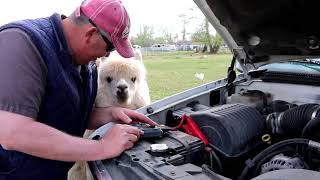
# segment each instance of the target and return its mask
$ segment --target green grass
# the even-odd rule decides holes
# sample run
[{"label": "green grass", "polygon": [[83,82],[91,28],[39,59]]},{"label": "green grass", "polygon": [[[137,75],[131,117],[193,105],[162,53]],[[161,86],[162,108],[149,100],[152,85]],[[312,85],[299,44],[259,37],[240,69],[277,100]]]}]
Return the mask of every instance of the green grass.
[{"label": "green grass", "polygon": [[[143,54],[144,58],[144,63],[147,69],[148,73],[148,84],[149,84],[151,100],[154,101],[158,100],[196,86],[226,77],[227,69],[231,62],[232,57],[230,54],[218,55],[214,55],[202,54],[190,52],[171,52],[165,53],[153,53]],[[204,73],[204,80],[199,80],[194,77],[196,72],[200,73]]]}]

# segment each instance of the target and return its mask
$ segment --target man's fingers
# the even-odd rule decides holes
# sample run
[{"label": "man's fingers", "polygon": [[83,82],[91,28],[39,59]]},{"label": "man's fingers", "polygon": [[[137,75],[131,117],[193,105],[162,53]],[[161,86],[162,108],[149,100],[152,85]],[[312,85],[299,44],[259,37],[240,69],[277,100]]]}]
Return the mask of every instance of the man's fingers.
[{"label": "man's fingers", "polygon": [[134,143],[130,141],[128,141],[125,146],[125,149],[131,149],[134,145]]},{"label": "man's fingers", "polygon": [[128,124],[132,123],[132,119],[136,120],[137,121],[149,124],[155,126],[159,125],[159,124],[155,122],[143,114],[140,113],[133,110],[121,108],[117,109],[115,109],[113,117],[115,117],[115,119],[117,119],[127,124]]},{"label": "man's fingers", "polygon": [[139,138],[135,135],[133,134],[129,134],[128,137],[129,141],[132,141],[130,142],[135,143],[137,141],[138,141]]},{"label": "man's fingers", "polygon": [[132,118],[134,118],[134,120],[145,123],[156,126],[159,125],[159,124],[155,122],[146,116],[142,114],[132,110],[126,110],[126,114]]},{"label": "man's fingers", "polygon": [[127,114],[120,110],[120,111],[117,112],[117,118],[123,122],[127,124],[130,124],[132,122],[132,118],[131,120],[130,118]]},{"label": "man's fingers", "polygon": [[131,126],[128,125],[126,131],[129,135],[130,134],[137,136],[139,138],[141,134],[141,130],[138,129],[138,128]]}]

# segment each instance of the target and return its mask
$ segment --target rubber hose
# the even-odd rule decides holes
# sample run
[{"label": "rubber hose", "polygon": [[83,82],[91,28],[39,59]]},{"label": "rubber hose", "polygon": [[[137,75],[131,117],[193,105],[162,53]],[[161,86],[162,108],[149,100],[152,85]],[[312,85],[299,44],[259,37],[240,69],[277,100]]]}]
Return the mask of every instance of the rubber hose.
[{"label": "rubber hose", "polygon": [[283,148],[284,146],[293,145],[309,145],[309,141],[311,140],[299,138],[294,138],[296,139],[291,139],[282,141],[272,145],[261,152],[255,156],[252,160],[248,161],[247,165],[246,166],[239,177],[238,180],[245,180],[247,179],[247,175],[250,169],[256,166],[254,165],[266,156],[274,151],[275,151],[280,148]]},{"label": "rubber hose", "polygon": [[315,117],[315,118],[308,122],[306,126],[303,129],[302,134],[302,138],[310,139],[315,141],[319,141],[320,139],[320,117]]},{"label": "rubber hose", "polygon": [[302,127],[304,127],[312,118],[312,116],[315,111],[319,106],[318,104],[306,104],[293,108],[292,108],[284,112],[282,117],[281,118],[280,122],[280,126],[282,130],[285,134],[291,135],[296,137],[300,137],[302,133]]}]

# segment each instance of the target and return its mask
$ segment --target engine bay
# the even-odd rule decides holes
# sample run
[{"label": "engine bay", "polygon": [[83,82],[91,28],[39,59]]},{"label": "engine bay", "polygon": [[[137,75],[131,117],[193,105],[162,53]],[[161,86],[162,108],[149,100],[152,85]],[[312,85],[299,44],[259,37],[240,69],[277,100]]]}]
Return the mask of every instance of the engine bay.
[{"label": "engine bay", "polygon": [[[318,149],[299,142],[304,140],[309,143],[308,139],[317,144],[319,137],[320,123],[319,125],[320,109],[318,101],[316,89],[320,90],[317,86],[290,83],[286,84],[282,84],[270,82],[264,82],[257,79],[251,81],[240,83],[231,88],[220,89],[220,104],[213,106],[207,106],[196,101],[190,102],[184,107],[168,113],[167,118],[168,125],[172,126],[174,121],[181,118],[184,114],[190,116],[209,141],[208,147],[212,148],[212,152],[206,150],[203,154],[215,153],[216,157],[206,162],[213,171],[219,174],[232,179],[250,179],[271,171],[287,169],[301,169],[318,171],[319,167],[319,153]],[[277,146],[282,143],[281,148]]]},{"label": "engine bay", "polygon": [[[198,126],[200,130],[208,140],[207,146],[210,150],[205,148],[204,153],[209,157],[214,153],[216,158],[207,158],[201,163],[206,164],[215,172],[226,177],[233,179],[250,179],[271,171],[287,169],[302,169],[315,171],[319,171],[319,148],[309,145],[313,143],[319,145],[320,121],[320,106],[317,101],[317,97],[315,89],[320,89],[316,86],[312,86],[293,84],[282,84],[253,80],[253,81],[241,83],[235,86],[233,90],[224,89],[220,90],[221,94],[220,100],[226,104],[216,105],[212,107],[201,104],[196,101],[190,102],[184,107],[174,111],[169,111],[167,115],[167,124],[173,127],[175,121],[179,120],[185,115],[189,116]],[[226,95],[230,91],[234,91],[230,95]],[[294,90],[290,92],[291,85]],[[312,97],[312,102],[308,99]],[[313,91],[308,93],[305,91]]]},{"label": "engine bay", "polygon": [[317,94],[320,90],[319,86],[288,83],[284,84],[254,80],[248,81],[239,81],[231,86],[226,85],[180,102],[155,112],[147,106],[144,110],[149,111],[149,117],[173,129],[158,138],[145,139],[141,140],[131,149],[122,154],[119,158],[101,161],[100,167],[107,169],[111,177],[123,176],[124,180],[128,175],[134,179],[193,179],[197,178],[204,179],[262,179],[279,178],[275,172],[284,173],[289,178],[298,177],[298,174],[304,174],[303,179],[320,178],[320,142],[320,104]]},{"label": "engine bay", "polygon": [[211,108],[202,106],[203,110],[190,112],[191,109],[196,109],[195,106],[201,106],[199,104],[172,113],[175,119],[179,119],[181,113],[189,115],[199,127],[199,128],[207,138],[209,143],[203,152],[207,158],[201,162],[208,165],[213,171],[219,174],[232,179],[250,179],[271,171],[286,169],[302,169],[318,171],[319,165],[319,147],[314,147],[308,144],[313,143],[320,145],[317,142],[319,138],[319,105],[310,103],[299,105],[289,103],[285,101],[277,100],[272,101],[270,105],[260,109],[250,106],[242,104],[234,103],[216,106]]}]

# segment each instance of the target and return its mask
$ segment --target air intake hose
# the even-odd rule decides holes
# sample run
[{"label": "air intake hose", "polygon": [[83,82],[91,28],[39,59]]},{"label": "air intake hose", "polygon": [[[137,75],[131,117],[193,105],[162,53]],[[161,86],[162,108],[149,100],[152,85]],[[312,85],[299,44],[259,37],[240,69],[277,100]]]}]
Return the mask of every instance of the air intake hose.
[{"label": "air intake hose", "polygon": [[310,139],[316,141],[320,141],[320,119],[319,115],[317,116],[307,123],[303,129],[302,133],[302,137],[305,138]]},{"label": "air intake hose", "polygon": [[319,109],[320,111],[320,106],[317,104],[305,104],[290,109],[285,111],[281,113],[273,113],[267,116],[267,126],[272,133],[277,134],[283,134],[290,135],[296,137],[300,137],[302,133],[303,129],[310,120],[317,116]]}]

